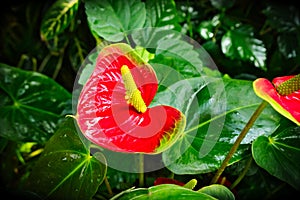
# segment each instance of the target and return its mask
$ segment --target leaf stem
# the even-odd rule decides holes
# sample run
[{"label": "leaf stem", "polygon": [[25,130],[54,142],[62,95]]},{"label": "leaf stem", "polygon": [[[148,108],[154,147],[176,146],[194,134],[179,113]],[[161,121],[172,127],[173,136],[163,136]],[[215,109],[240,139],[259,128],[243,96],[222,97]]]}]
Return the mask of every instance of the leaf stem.
[{"label": "leaf stem", "polygon": [[58,62],[56,66],[55,70],[52,76],[53,80],[54,78],[54,81],[59,73],[60,69],[61,70],[64,54],[63,52],[62,52],[59,57]]},{"label": "leaf stem", "polygon": [[251,117],[239,135],[232,147],[223,161],[220,167],[211,181],[211,184],[215,184],[216,183],[223,172],[228,164],[230,160],[238,148],[241,142],[248,132],[251,127],[252,127],[256,120],[259,116],[263,110],[268,104],[266,101],[262,101],[262,102],[252,115]]},{"label": "leaf stem", "polygon": [[49,61],[52,55],[51,53],[48,53],[44,58],[42,61],[42,62],[39,67],[38,72],[42,72],[44,69],[46,65]]},{"label": "leaf stem", "polygon": [[110,196],[111,195],[112,197],[113,194],[110,184],[107,178],[107,175],[104,179],[105,185]]},{"label": "leaf stem", "polygon": [[232,184],[230,187],[231,190],[235,188],[240,182],[244,177],[249,169],[251,165],[253,160],[252,156],[251,155],[247,162],[244,169],[243,170],[238,177]]},{"label": "leaf stem", "polygon": [[130,46],[130,41],[127,34],[124,34],[124,37],[128,45],[129,44]]}]

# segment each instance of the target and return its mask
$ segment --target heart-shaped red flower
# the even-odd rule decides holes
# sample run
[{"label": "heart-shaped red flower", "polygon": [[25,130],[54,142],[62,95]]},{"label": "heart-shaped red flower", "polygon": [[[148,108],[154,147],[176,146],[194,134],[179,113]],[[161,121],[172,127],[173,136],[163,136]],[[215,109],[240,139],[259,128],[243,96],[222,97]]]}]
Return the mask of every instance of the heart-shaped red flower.
[{"label": "heart-shaped red flower", "polygon": [[271,82],[264,78],[260,78],[254,81],[253,84],[254,90],[257,95],[268,102],[274,109],[298,125],[300,125],[300,74],[298,75],[286,76],[274,78]]},{"label": "heart-shaped red flower", "polygon": [[98,56],[95,68],[82,90],[79,97],[76,116],[78,125],[85,137],[94,143],[100,146],[114,151],[125,152],[154,154],[162,152],[175,142],[183,133],[185,126],[185,116],[178,110],[169,106],[159,106],[148,108],[157,91],[158,83],[156,75],[152,67],[143,60],[129,45],[122,43],[118,43],[109,45],[102,49]]}]

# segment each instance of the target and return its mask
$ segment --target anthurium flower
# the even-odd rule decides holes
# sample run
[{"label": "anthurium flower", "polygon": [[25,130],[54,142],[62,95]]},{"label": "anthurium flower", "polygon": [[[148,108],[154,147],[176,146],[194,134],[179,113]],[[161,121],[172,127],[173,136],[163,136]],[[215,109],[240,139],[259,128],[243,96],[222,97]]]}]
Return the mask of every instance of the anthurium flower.
[{"label": "anthurium flower", "polygon": [[272,79],[272,83],[268,80],[264,78],[260,78],[254,81],[253,84],[254,90],[257,95],[268,102],[274,109],[298,125],[300,125],[300,74],[296,75],[279,77]]},{"label": "anthurium flower", "polygon": [[158,81],[155,72],[152,67],[143,60],[129,45],[122,43],[118,43],[109,45],[102,49],[98,56],[95,68],[82,90],[79,97],[76,116],[78,125],[84,136],[94,143],[100,146],[114,151],[125,152],[154,154],[162,152],[175,142],[183,133],[185,126],[185,116],[178,110],[172,107],[163,105],[148,108],[157,91],[158,85]]}]

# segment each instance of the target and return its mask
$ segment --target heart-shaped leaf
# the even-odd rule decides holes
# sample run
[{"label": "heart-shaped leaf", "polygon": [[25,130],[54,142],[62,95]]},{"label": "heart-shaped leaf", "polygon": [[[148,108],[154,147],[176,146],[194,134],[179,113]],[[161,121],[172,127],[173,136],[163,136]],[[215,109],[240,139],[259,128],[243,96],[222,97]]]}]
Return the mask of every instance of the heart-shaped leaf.
[{"label": "heart-shaped leaf", "polygon": [[258,165],[266,170],[272,175],[288,183],[298,190],[300,189],[300,167],[299,163],[300,153],[300,127],[289,127],[282,131],[271,135],[270,137],[262,136],[258,137],[253,143],[252,148],[252,153],[254,159]]},{"label": "heart-shaped leaf", "polygon": [[8,139],[18,141],[33,141],[42,143],[49,139],[54,132],[55,132],[58,121],[62,118],[62,113],[66,107],[66,102],[71,99],[70,93],[52,79],[42,74],[19,69],[4,64],[0,64],[0,110],[1,108],[0,117],[0,135]]},{"label": "heart-shaped leaf", "polygon": [[96,153],[91,156],[89,151],[82,142],[76,130],[73,118],[68,118],[46,144],[44,151],[32,170],[27,183],[26,188],[31,191],[36,193],[43,198],[50,199],[91,199],[104,179],[106,172],[106,161],[104,157],[100,152]]},{"label": "heart-shaped leaf", "polygon": [[[205,80],[205,77],[184,80],[168,87],[169,89],[158,93],[156,97],[160,103],[170,105],[182,110],[187,119],[187,126],[182,138],[175,143],[171,148],[163,152],[163,160],[166,166],[173,172],[179,174],[194,174],[211,172],[219,168],[221,163],[232,146],[236,138],[244,127],[255,110],[262,101],[257,97],[252,90],[252,82],[242,80],[211,78]],[[232,159],[230,160],[230,164],[234,163],[249,155],[249,150],[251,142],[259,136],[272,134],[278,127],[282,118],[279,114],[270,107],[267,107],[250,130]],[[174,104],[176,101],[174,94],[180,94],[177,96],[182,97],[183,102]],[[194,90],[187,90],[188,85]],[[247,95],[247,102],[243,99]],[[183,97],[190,97],[188,99]]]},{"label": "heart-shaped leaf", "polygon": [[211,184],[213,185],[206,186],[199,189],[198,192],[201,192],[212,196],[218,199],[227,200],[234,200],[235,198],[234,194],[226,187],[223,185],[215,184]]}]

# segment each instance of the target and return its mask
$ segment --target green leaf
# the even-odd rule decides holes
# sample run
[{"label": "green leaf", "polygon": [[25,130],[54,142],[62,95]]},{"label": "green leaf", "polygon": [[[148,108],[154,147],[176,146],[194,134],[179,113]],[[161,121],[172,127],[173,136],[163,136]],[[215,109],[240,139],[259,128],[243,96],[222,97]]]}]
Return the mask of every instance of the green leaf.
[{"label": "green leaf", "polygon": [[175,3],[173,0],[169,1],[170,0],[147,0],[146,3],[146,20],[143,29],[136,30],[132,33],[132,37],[136,44],[142,46],[146,48],[156,48],[159,42],[159,41],[163,40],[167,38],[177,38],[180,33],[181,27],[180,25]]},{"label": "green leaf", "polygon": [[[52,38],[48,40],[47,41],[46,45],[49,51],[51,52],[50,55],[55,56],[57,56],[62,55],[62,51],[63,53],[65,49],[69,42],[69,39],[67,34],[65,33],[63,33],[58,36],[56,35]],[[53,69],[53,66],[52,67]]]},{"label": "green leaf", "polygon": [[273,28],[279,33],[277,40],[279,50],[285,57],[287,59],[299,57],[300,51],[299,45],[298,45],[300,41],[299,37],[300,31],[299,33],[300,22],[299,11],[296,7],[283,5],[272,4],[262,11],[267,16],[266,24],[269,24]]},{"label": "green leaf", "polygon": [[99,152],[95,153],[91,157],[89,150],[87,150],[76,130],[74,119],[68,117],[68,120],[63,123],[53,137],[52,136],[46,145],[43,153],[32,170],[32,173],[30,174],[26,188],[44,198],[51,199],[92,199],[92,197],[96,192],[99,186],[103,182],[106,172],[106,161],[103,155]]},{"label": "green leaf", "polygon": [[[246,69],[249,67],[245,66],[245,63],[240,60],[234,60],[230,59],[227,57],[222,53],[220,45],[219,46],[218,42],[214,42],[210,40],[201,45],[205,48],[212,58],[217,66],[222,66],[222,68],[226,69],[226,72],[229,73],[230,76],[234,77],[237,75],[245,74],[245,72],[247,73],[249,69]],[[257,78],[253,75],[254,78],[253,79]],[[244,78],[239,78],[242,79]]]},{"label": "green leaf", "polygon": [[266,70],[266,49],[262,41],[254,37],[253,38],[252,28],[248,26],[239,26],[241,27],[231,30],[227,31],[227,33],[222,37],[221,44],[222,52],[228,57],[232,59],[247,61],[252,63],[257,67],[263,70]]},{"label": "green leaf", "polygon": [[[260,167],[257,167],[257,171],[254,174],[245,176],[238,186],[238,196],[243,197],[243,199],[278,199],[285,199],[290,197],[292,199],[300,193],[288,184],[269,174],[267,171]],[[276,191],[275,193],[273,192]]]},{"label": "green leaf", "polygon": [[82,69],[80,76],[78,80],[78,83],[82,85],[86,85],[85,84],[89,78],[93,71],[96,65],[96,61],[99,53],[100,51],[101,50],[97,49],[96,50],[90,53],[87,57],[82,65]]},{"label": "green leaf", "polygon": [[148,61],[154,58],[155,56],[156,55],[149,52],[144,48],[140,46],[136,46],[134,50],[141,58],[141,59],[146,63],[150,62]]},{"label": "green leaf", "polygon": [[53,80],[42,74],[34,72],[23,70],[3,64],[0,64],[0,110],[1,108],[0,117],[0,135],[8,139],[16,141],[30,141],[42,143],[49,139],[55,131],[58,121],[63,118],[62,113],[66,106],[67,101],[71,99],[71,94]]},{"label": "green leaf", "polygon": [[199,29],[199,33],[201,37],[207,40],[213,37],[215,33],[214,34],[214,30],[216,26],[219,22],[218,16],[214,17],[211,21],[202,21],[199,26],[198,31]]},{"label": "green leaf", "polygon": [[288,33],[283,33],[278,36],[277,39],[278,46],[279,50],[286,59],[297,58],[295,57],[300,57],[300,48],[298,44],[300,43],[300,39],[299,34],[300,36],[300,31],[296,32]]},{"label": "green leaf", "polygon": [[[173,106],[182,111],[187,116],[187,123],[185,132],[183,137],[179,140],[169,149],[163,153],[163,160],[168,169],[177,174],[194,174],[211,172],[219,168],[226,155],[229,151],[237,137],[261,102],[261,100],[254,94],[251,81],[232,79],[211,78],[203,76],[181,81],[171,85],[165,90],[157,93],[156,98],[156,104],[168,104]],[[270,135],[277,129],[280,124],[281,116],[269,106],[267,106],[254,125],[249,131],[231,160],[229,165],[239,161],[249,155],[249,150],[251,142],[261,135]]]},{"label": "green leaf", "polygon": [[79,1],[77,0],[57,0],[47,11],[45,15],[42,20],[41,28],[40,33],[41,31],[41,36],[44,41],[47,41],[53,38],[64,31],[69,25],[74,18],[76,14],[78,9]]},{"label": "green leaf", "polygon": [[87,0],[85,3],[86,12],[88,21],[91,31],[108,41],[117,42],[123,40],[125,36],[127,38],[128,31],[139,28],[142,28],[145,22],[146,16],[146,12],[144,3],[139,0],[100,0],[102,1],[94,0]]},{"label": "green leaf", "polygon": [[[153,67],[162,68],[156,73],[160,82],[164,81],[171,82],[169,81],[175,82],[182,79],[183,76],[184,78],[198,76],[202,73],[203,65],[203,58],[209,55],[205,52],[202,54],[197,51],[198,49],[189,43],[183,40],[173,39],[167,39],[160,42],[157,47],[155,54],[156,54],[155,58],[149,61],[149,62]],[[172,80],[176,77],[171,77],[171,75],[169,80],[165,76],[171,72],[173,75],[177,73],[180,78],[176,80]]]},{"label": "green leaf", "polygon": [[147,0],[146,3],[146,13],[147,11],[146,17],[146,21],[144,27],[164,27],[165,30],[170,30],[170,29],[178,31],[180,31],[181,27],[179,23],[175,2],[174,0]]},{"label": "green leaf", "polygon": [[151,199],[155,200],[166,199],[187,200],[215,200],[215,198],[207,194],[201,192],[197,192],[177,185],[171,184],[162,184],[155,186],[147,188],[149,189],[143,188],[131,189],[124,191],[117,195],[112,198],[111,200],[128,200],[132,199],[143,200]]},{"label": "green leaf", "polygon": [[299,31],[300,23],[299,9],[289,4],[278,4],[274,3],[269,5],[261,12],[266,15],[267,19],[267,23],[273,28],[277,30],[279,32],[285,33],[292,32],[296,31],[298,29]]},{"label": "green leaf", "polygon": [[234,200],[235,198],[235,197],[231,191],[226,187],[222,185],[217,184],[213,184],[208,186],[203,187],[197,191],[200,192],[201,192],[212,196],[218,199],[227,200]]},{"label": "green leaf", "polygon": [[300,189],[300,167],[299,163],[300,153],[300,127],[290,127],[276,134],[274,134],[268,137],[264,136],[260,136],[253,142],[252,149],[254,159],[258,165],[268,171],[272,175],[288,183],[298,190]]},{"label": "green leaf", "polygon": [[86,43],[85,45],[84,41],[83,41],[76,37],[75,38],[74,36],[73,41],[70,42],[70,48],[68,48],[68,56],[71,64],[74,70],[77,71],[84,61],[87,54]]},{"label": "green leaf", "polygon": [[[110,185],[112,188],[112,190],[119,190],[119,191],[131,188],[137,181],[139,177],[139,174],[137,173],[131,173],[123,171],[117,170],[113,168],[108,167],[106,176],[108,181],[109,181]],[[107,188],[104,189],[107,190]]]}]

